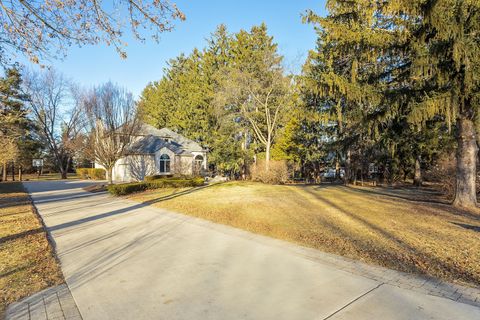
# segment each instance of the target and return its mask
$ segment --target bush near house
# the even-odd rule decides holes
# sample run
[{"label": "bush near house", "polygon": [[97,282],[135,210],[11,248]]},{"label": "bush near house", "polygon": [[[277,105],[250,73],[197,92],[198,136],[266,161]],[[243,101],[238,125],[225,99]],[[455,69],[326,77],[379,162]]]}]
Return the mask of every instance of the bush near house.
[{"label": "bush near house", "polygon": [[174,179],[173,175],[148,175],[150,176],[145,176],[144,181],[149,182],[147,181],[152,181],[160,179]]},{"label": "bush near house", "polygon": [[116,196],[126,195],[131,193],[143,191],[147,190],[147,183],[145,182],[139,182],[137,183],[132,183],[118,184],[108,185],[107,188],[108,192]]},{"label": "bush near house", "polygon": [[90,168],[77,168],[76,170],[76,174],[82,179],[87,179],[88,175],[88,169]]},{"label": "bush near house", "polygon": [[253,181],[257,181],[262,182],[268,184],[284,184],[288,182],[292,174],[291,170],[290,170],[286,161],[282,160],[269,160],[269,169],[267,172],[265,165],[265,160],[259,159],[256,164],[252,166],[251,171],[251,176]]},{"label": "bush near house", "polygon": [[197,187],[204,184],[204,178],[180,179],[169,178],[169,179],[162,178],[158,179],[149,181],[111,185],[107,186],[107,190],[112,194],[116,196],[120,196],[152,189],[167,188]]},{"label": "bush near house", "polygon": [[180,179],[176,179],[170,178],[172,179],[159,179],[146,182],[148,185],[148,189],[152,189],[163,188],[171,187],[175,188],[180,187],[193,187],[200,186],[204,184],[204,179],[202,178]]},{"label": "bush near house", "polygon": [[102,180],[106,179],[105,169],[95,168],[78,168],[77,167],[76,172],[79,177],[83,179]]}]

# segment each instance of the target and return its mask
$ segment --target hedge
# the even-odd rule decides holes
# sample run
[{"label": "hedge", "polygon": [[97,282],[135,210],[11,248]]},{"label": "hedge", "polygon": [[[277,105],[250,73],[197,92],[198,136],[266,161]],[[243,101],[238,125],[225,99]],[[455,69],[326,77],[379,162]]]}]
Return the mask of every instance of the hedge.
[{"label": "hedge", "polygon": [[134,183],[116,184],[108,185],[107,188],[108,192],[116,196],[126,195],[131,193],[143,191],[147,190],[147,183],[145,182],[137,182],[139,183]]},{"label": "hedge", "polygon": [[112,194],[116,196],[119,196],[152,189],[164,188],[173,187],[177,188],[180,187],[195,187],[200,186],[204,184],[204,178],[194,178],[192,179],[159,179],[151,181],[130,183],[118,184],[111,185],[107,186],[107,190]]},{"label": "hedge", "polygon": [[90,168],[78,168],[76,169],[76,173],[80,178],[84,179],[87,179],[88,175],[88,169]]},{"label": "hedge", "polygon": [[79,178],[85,179],[100,180],[104,180],[106,177],[105,170],[100,168],[76,168],[76,174],[81,177]]},{"label": "hedge", "polygon": [[[160,179],[173,179],[175,178],[171,175],[148,175],[150,176],[145,176],[144,181],[148,182]],[[177,177],[176,179],[178,179]]]}]

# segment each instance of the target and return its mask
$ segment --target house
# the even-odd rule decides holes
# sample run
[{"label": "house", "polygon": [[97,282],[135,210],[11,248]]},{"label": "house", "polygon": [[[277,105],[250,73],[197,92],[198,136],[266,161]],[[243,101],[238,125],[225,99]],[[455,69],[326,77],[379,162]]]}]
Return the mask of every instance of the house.
[{"label": "house", "polygon": [[200,175],[205,173],[207,168],[207,150],[198,143],[183,136],[167,128],[158,129],[142,123],[141,127],[132,138],[132,142],[126,147],[126,156],[118,160],[114,167],[112,176],[115,182],[122,182],[139,181],[144,180],[145,176],[152,175]]}]

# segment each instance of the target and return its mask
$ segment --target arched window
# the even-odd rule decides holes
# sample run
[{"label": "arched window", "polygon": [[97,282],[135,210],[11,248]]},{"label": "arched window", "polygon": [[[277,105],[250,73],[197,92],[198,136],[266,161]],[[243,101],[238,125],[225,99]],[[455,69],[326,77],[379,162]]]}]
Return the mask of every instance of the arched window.
[{"label": "arched window", "polygon": [[170,157],[166,154],[162,154],[159,161],[160,161],[159,165],[160,167],[160,173],[166,173],[170,172]]},{"label": "arched window", "polygon": [[204,160],[202,156],[200,155],[196,155],[194,159],[195,167],[199,169],[202,168],[203,160]]}]

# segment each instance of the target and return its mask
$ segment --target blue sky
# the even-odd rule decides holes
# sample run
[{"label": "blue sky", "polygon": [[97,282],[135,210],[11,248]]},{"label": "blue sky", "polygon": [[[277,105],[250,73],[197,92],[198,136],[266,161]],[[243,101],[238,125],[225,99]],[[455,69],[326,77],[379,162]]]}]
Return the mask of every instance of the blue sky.
[{"label": "blue sky", "polygon": [[80,48],[72,47],[63,61],[52,61],[50,64],[73,80],[85,86],[96,85],[110,80],[125,87],[137,97],[149,82],[160,79],[167,61],[183,52],[188,54],[194,48],[204,48],[205,40],[216,28],[219,24],[224,23],[230,32],[235,32],[241,29],[248,29],[252,26],[265,22],[272,36],[279,46],[279,52],[285,56],[285,64],[288,69],[298,71],[306,57],[308,50],[314,49],[316,36],[312,25],[306,25],[301,23],[301,14],[310,9],[321,15],[325,14],[324,1],[299,0],[261,0],[253,1],[249,0],[235,1],[231,0],[191,1],[183,0],[177,1],[173,0],[186,15],[186,21],[176,23],[176,27],[172,32],[164,33],[158,44],[152,41],[148,41],[144,44],[128,38],[124,39],[128,42],[127,52],[128,56],[127,60],[122,60],[114,49],[105,45],[93,46],[88,46]]}]

